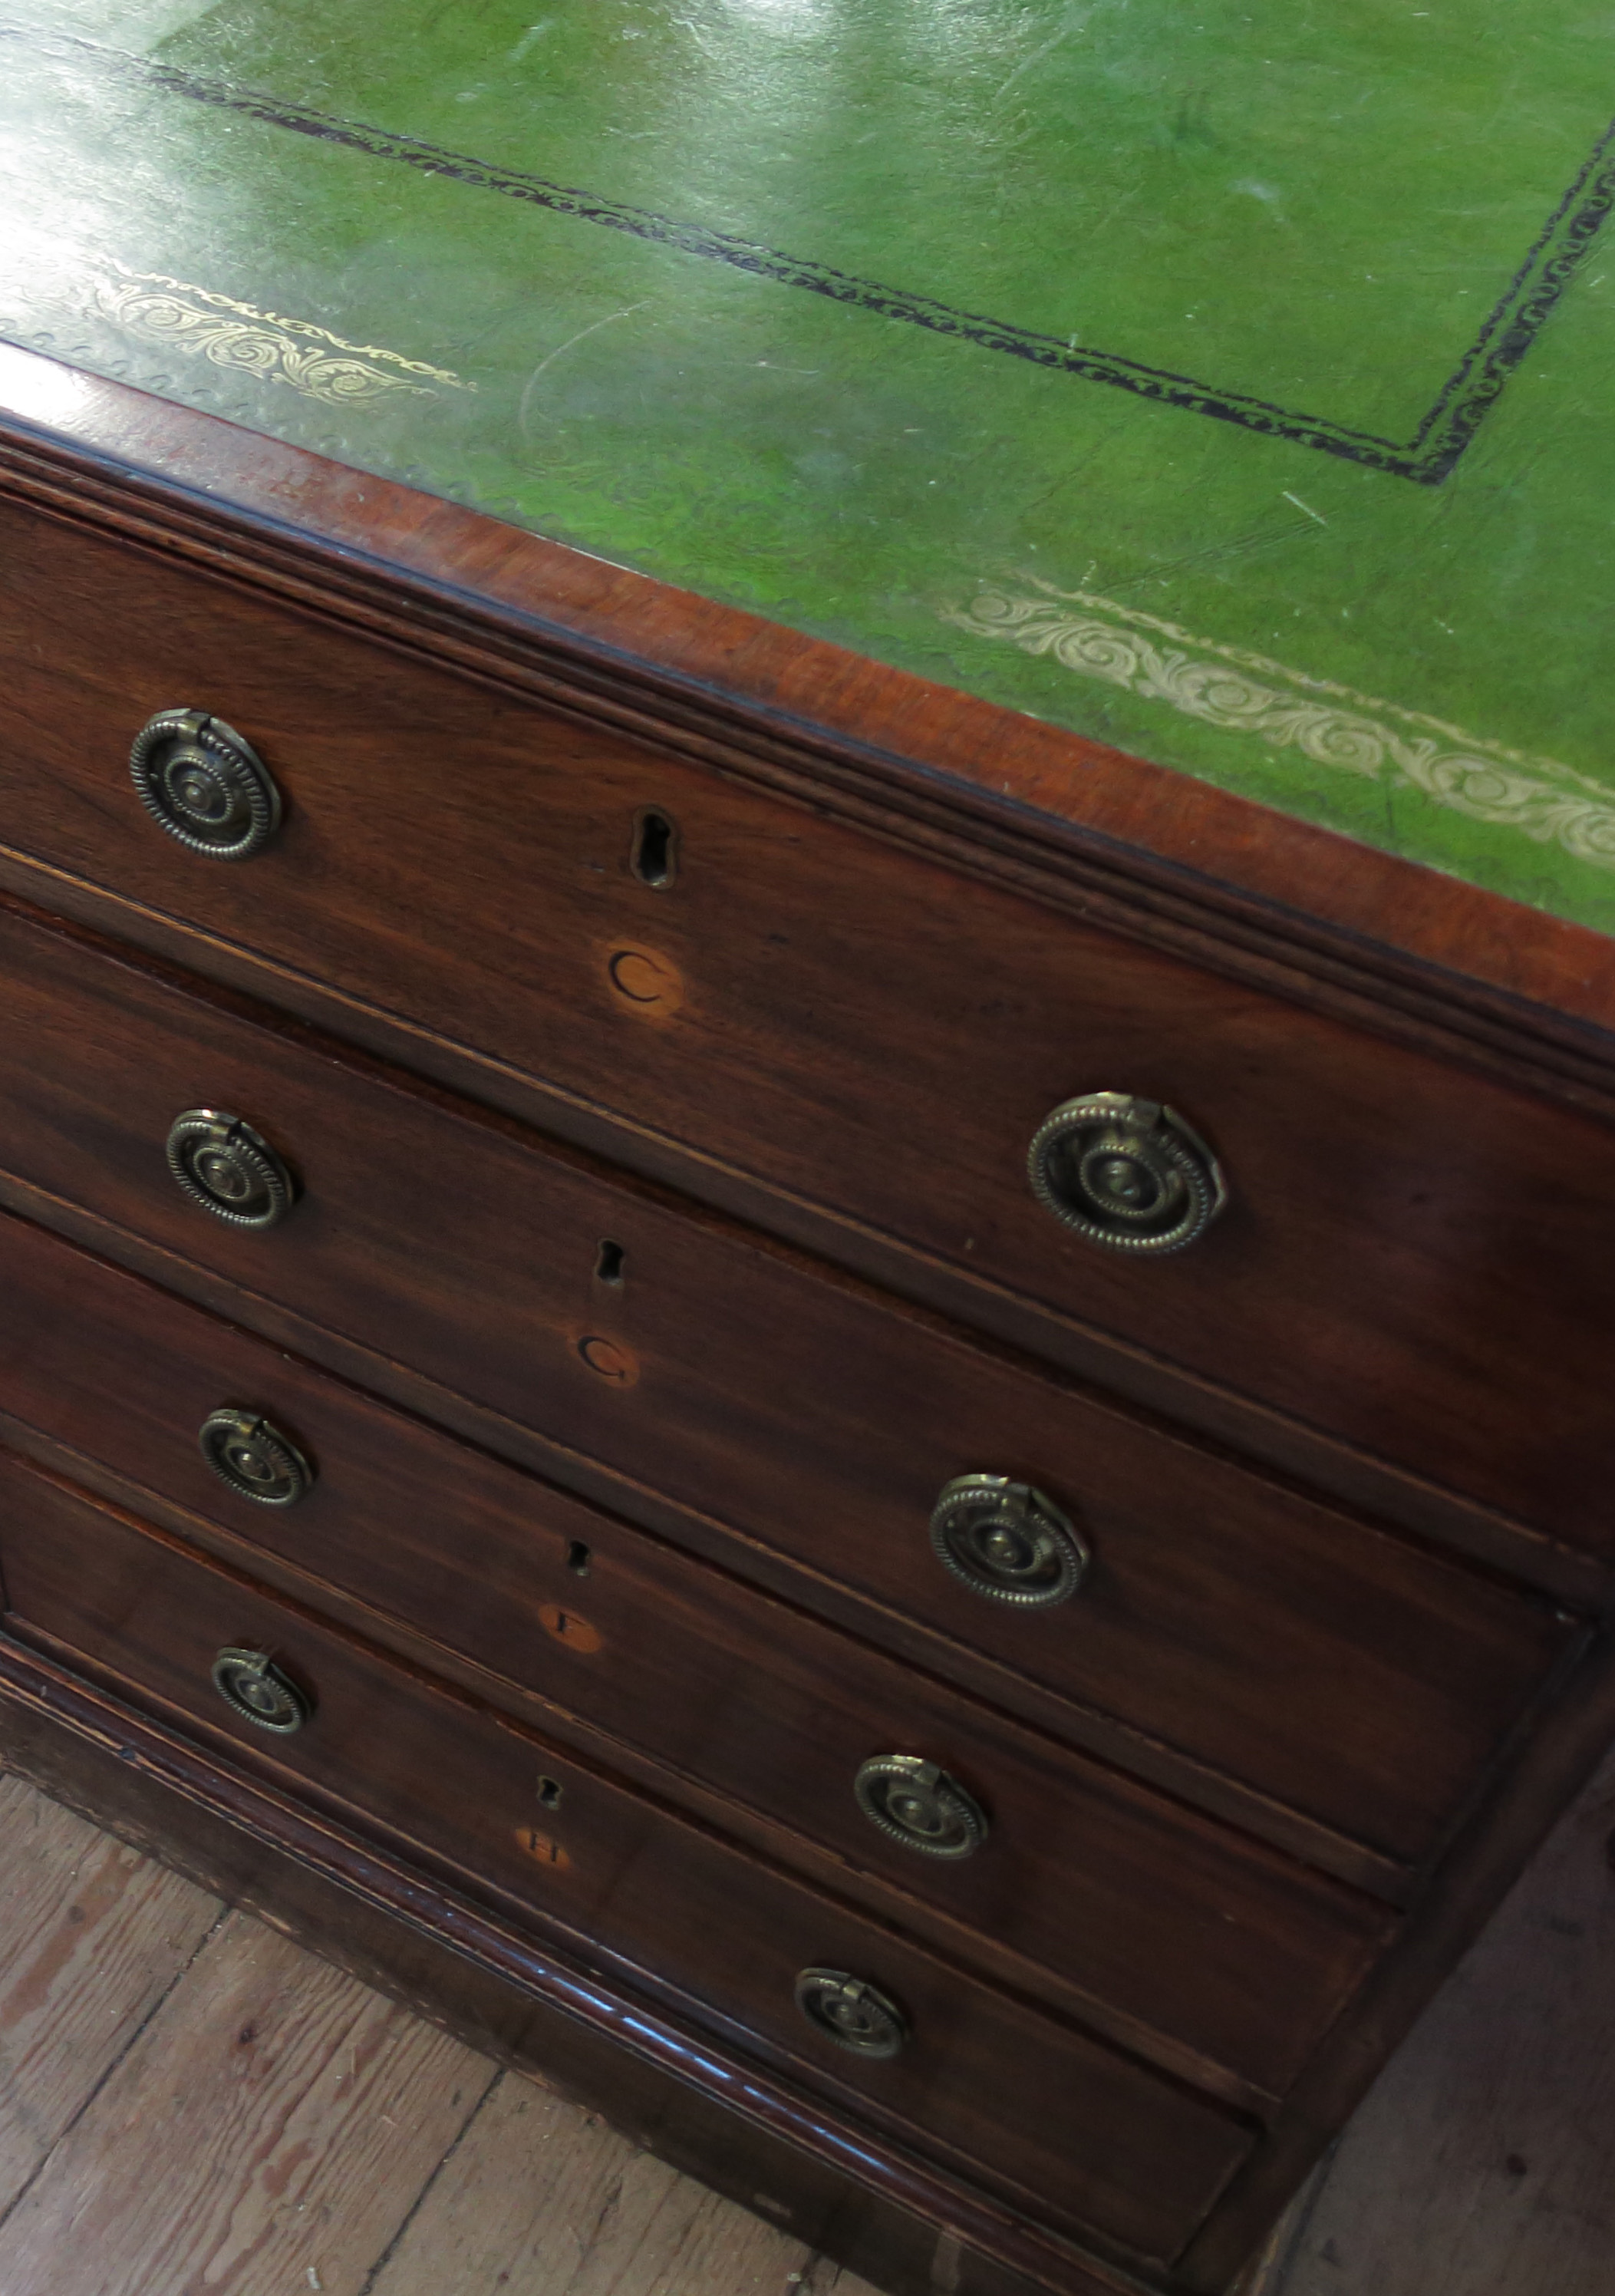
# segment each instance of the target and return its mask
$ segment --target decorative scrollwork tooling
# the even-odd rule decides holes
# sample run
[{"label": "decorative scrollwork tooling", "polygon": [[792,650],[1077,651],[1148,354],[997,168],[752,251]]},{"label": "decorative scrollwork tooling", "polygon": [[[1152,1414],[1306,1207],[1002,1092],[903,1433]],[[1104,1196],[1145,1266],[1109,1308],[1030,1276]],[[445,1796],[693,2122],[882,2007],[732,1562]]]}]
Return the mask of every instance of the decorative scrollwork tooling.
[{"label": "decorative scrollwork tooling", "polygon": [[1227,1191],[1220,1168],[1208,1145],[1175,1111],[1157,1103],[1115,1092],[1098,1092],[1068,1101],[1054,1110],[1035,1135],[1029,1154],[1029,1177],[1037,1199],[1063,1224],[1096,1243],[1122,1252],[1161,1254],[1181,1250],[1198,1239],[1227,1203]]},{"label": "decorative scrollwork tooling", "polygon": [[1017,1607],[1041,1608],[1062,1603],[1076,1593],[1090,1560],[1089,1550],[1072,1521],[1054,1503],[1033,1487],[997,1474],[971,1473],[950,1480],[940,1493],[930,1520],[930,1537],[936,1554],[951,1572],[975,1593]]},{"label": "decorative scrollwork tooling", "polygon": [[194,708],[159,712],[137,734],[131,752],[131,774],[141,800],[158,824],[190,851],[215,859],[239,860],[255,855],[275,836],[282,819],[282,800],[275,782],[249,743],[221,720]]}]

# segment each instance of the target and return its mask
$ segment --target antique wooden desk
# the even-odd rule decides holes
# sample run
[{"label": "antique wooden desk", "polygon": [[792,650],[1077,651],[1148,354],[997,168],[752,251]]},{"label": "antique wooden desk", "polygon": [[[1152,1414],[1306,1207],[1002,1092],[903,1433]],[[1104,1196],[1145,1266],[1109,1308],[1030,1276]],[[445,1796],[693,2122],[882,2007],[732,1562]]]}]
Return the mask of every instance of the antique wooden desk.
[{"label": "antique wooden desk", "polygon": [[1220,9],[1000,0],[566,0],[529,7],[37,0],[0,25],[0,1551],[4,1748],[17,1765],[523,2062],[895,2290],[1218,2296],[1614,1732],[1615,793],[1606,697],[1615,447],[1603,256],[1615,55],[1583,10]]}]

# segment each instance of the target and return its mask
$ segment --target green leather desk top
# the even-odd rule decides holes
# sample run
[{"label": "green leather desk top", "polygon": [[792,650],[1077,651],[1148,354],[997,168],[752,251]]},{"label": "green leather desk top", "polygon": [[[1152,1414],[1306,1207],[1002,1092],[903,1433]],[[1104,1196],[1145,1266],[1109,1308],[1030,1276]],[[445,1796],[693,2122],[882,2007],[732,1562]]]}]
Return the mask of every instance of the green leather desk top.
[{"label": "green leather desk top", "polygon": [[0,334],[1065,726],[1575,919],[1615,931],[1615,766],[1605,678],[1615,585],[1615,16],[1572,0],[0,0]]}]

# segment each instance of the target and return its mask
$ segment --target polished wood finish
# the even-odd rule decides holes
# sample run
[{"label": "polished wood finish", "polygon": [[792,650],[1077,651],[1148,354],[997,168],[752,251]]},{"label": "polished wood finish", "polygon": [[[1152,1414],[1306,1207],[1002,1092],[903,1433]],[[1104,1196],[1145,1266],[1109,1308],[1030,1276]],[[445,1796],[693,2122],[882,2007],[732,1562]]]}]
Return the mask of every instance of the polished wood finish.
[{"label": "polished wood finish", "polygon": [[[360,1004],[462,1039],[535,1084],[759,1177],[775,1188],[1182,1364],[1538,1527],[1602,1546],[1609,1536],[1593,1494],[1615,1472],[1615,1439],[1588,1405],[1606,1380],[1615,1248],[1600,1217],[1615,1163],[1606,1127],[1567,1112],[1541,1127],[1529,1098],[979,883],[963,883],[839,824],[715,780],[703,770],[162,568],[127,594],[120,554],[12,508],[3,562],[12,713],[27,740],[0,762],[8,841],[36,860],[332,985]],[[1023,1184],[1027,1144],[1056,1103],[1103,1087],[1172,1102],[1209,1137],[1232,1177],[1229,1211],[1192,1250],[1147,1266],[1086,1245],[1059,1230]],[[227,871],[183,855],[143,820],[124,766],[130,739],[151,713],[176,706],[212,709],[249,737],[283,788],[289,816],[274,845]],[[651,804],[678,823],[680,863],[670,888],[641,885],[628,867],[636,815]],[[1505,1311],[1515,1340],[1505,1397],[1487,1342]]]},{"label": "polished wood finish", "polygon": [[[11,1461],[4,1467],[5,1621],[11,1633],[70,1655],[233,1748],[235,1759],[350,1813],[401,1845],[469,1875],[637,1982],[662,1990],[722,2031],[740,2026],[810,2091],[841,2098],[910,2144],[972,2161],[1020,2203],[1068,2228],[1093,2228],[1146,2258],[1168,2259],[1201,2221],[1252,2139],[1237,2120],[884,1932],[873,1924],[762,1867],[524,1729],[422,1681],[221,1569]],[[912,2038],[897,2059],[867,2065],[816,2038],[792,2007],[795,1975],[813,1964],[848,1970],[894,1993],[912,2020]],[[209,1678],[216,1651],[233,1644],[269,1651],[311,1700],[314,1718],[287,1739],[259,1736],[222,1706]],[[681,1983],[670,1989],[651,1975],[675,1940]],[[1018,2076],[1007,2092],[995,2074],[1008,2063]]]},{"label": "polished wood finish", "polygon": [[[1015,1973],[1037,1990],[1040,1972],[1276,2092],[1292,2079],[1396,1928],[1390,1915],[1089,1761],[1071,1755],[865,1646],[602,1514],[307,1372],[258,1344],[19,1223],[0,1218],[0,1370],[13,1412],[299,1568],[312,1595],[332,1583],[680,1772],[800,1832],[1030,1966]],[[969,1861],[936,1861],[889,1841],[860,1815],[851,1786],[860,1762],[881,1753],[917,1751],[958,1776],[989,1815],[988,1846]],[[267,1417],[318,1463],[314,1490],[292,1509],[257,1505],[224,1488],[201,1456],[195,1433],[208,1412],[230,1399]]]},{"label": "polished wood finish", "polygon": [[9,2102],[29,2128],[32,2175],[26,2207],[0,2185],[8,2296],[139,2296],[173,2283],[181,2266],[215,2296],[358,2295],[505,2296],[517,2272],[525,2296],[662,2296],[685,2284],[720,2296],[876,2296],[765,2213],[740,2208],[665,2164],[541,2082],[505,2070],[293,1943],[281,1929],[237,1912],[12,1775],[0,1780],[0,1903],[25,1916],[0,1931],[0,2034],[20,2078]]},{"label": "polished wood finish", "polygon": [[[0,957],[12,985],[10,1024],[0,1042],[0,1166],[227,1275],[249,1319],[264,1293],[610,1464],[638,1483],[718,1513],[735,1529],[1085,1705],[1095,1706],[1406,1864],[1428,1855],[1575,1631],[1569,1621],[1148,1426],[1029,1364],[1012,1363],[744,1232],[689,1212],[273,1021],[180,987],[81,936],[44,928],[10,905],[0,909]],[[1094,1546],[1096,1568],[1072,1606],[1045,1616],[1010,1612],[958,1586],[930,1554],[926,1523],[945,1481],[979,1470],[1022,1475],[1071,1509]],[[201,1103],[242,1115],[286,1155],[305,1192],[291,1216],[264,1234],[230,1230],[189,1203],[168,1175],[161,1147],[174,1115]],[[623,1253],[616,1284],[596,1279],[603,1239]]]},{"label": "polished wood finish", "polygon": [[[371,1981],[449,2016],[468,2038],[582,2090],[666,2158],[693,2166],[740,2197],[790,2195],[790,2221],[806,2236],[904,2296],[930,2296],[936,2258],[944,2256],[960,2296],[1024,2296],[1034,2286],[1071,2296],[1111,2296],[1124,2283],[1091,2254],[1085,2259],[975,2191],[842,2123],[822,2104],[808,2110],[776,2082],[759,2079],[710,2036],[693,2050],[660,2011],[569,1964],[564,1948],[517,1931],[267,1784],[76,1678],[49,1658],[0,1638],[0,1720],[7,1761],[73,1804],[115,1815],[125,1837],[153,1847],[209,1889],[266,1911]],[[1540,1838],[1546,1818],[1584,1780],[1615,1718],[1615,1674],[1606,1662],[1500,1798],[1472,1824],[1431,1930],[1377,2004],[1373,2022],[1325,2052],[1337,2117],[1361,2090],[1427,1996],[1431,1976],[1467,1944],[1501,1886]],[[1242,2257],[1257,2244],[1249,2205],[1237,2218],[1219,2210],[1217,2239]],[[1294,2134],[1315,2152],[1322,2140],[1305,2118]],[[1201,2271],[1185,2285],[1221,2285]]]},{"label": "polished wood finish", "polygon": [[342,1971],[502,2063],[611,2116],[614,2128],[664,2162],[689,2169],[822,2255],[850,2260],[899,2296],[934,2296],[937,2274],[954,2279],[956,2296],[1029,2296],[1036,2289],[1086,2296],[1139,2296],[1144,2283],[1058,2241],[865,2133],[857,2138],[792,2107],[710,2040],[698,2050],[644,2003],[613,2005],[602,1984],[463,1900],[444,1898],[430,1926],[422,1920],[422,1877],[324,1827],[261,1784],[217,1763],[21,1645],[0,1640],[0,1742],[7,1772],[41,1786],[65,1812],[94,1809],[120,1841],[185,1876],[203,1893],[249,1912]]},{"label": "polished wood finish", "polygon": [[1607,939],[1065,732],[546,541],[457,505],[11,346],[0,346],[0,484],[14,498],[258,594],[313,606],[324,617],[550,697],[559,689],[597,720],[655,737],[770,787],[811,789],[816,800],[979,874],[1000,876],[1096,913],[1135,935],[1393,1031],[1431,1032],[1447,1051],[1482,1060],[1488,1046],[1565,1090],[1608,1091],[1615,1051],[1615,959]]},{"label": "polished wood finish", "polygon": [[[34,1462],[6,1464],[0,1690],[12,1741],[228,1872],[265,1843],[278,1900],[523,2046],[535,2013],[584,2084],[716,2159],[721,2109],[894,2288],[1089,2296],[1133,2273],[1173,2296],[1221,2296],[1615,1730],[1605,1422],[1613,995],[1607,945],[1054,734],[61,369],[2,356],[0,646],[15,693],[0,909],[0,1201],[19,1279],[0,1363],[0,1420]],[[1108,1085],[1167,1099],[1210,1136],[1234,1186],[1225,1218],[1177,1260],[1115,1261],[1055,1227],[1025,1190],[1025,1141],[1053,1101]],[[219,710],[262,750],[290,800],[282,839],[229,871],[186,857],[139,812],[123,760],[140,718],[181,701]],[[940,1483],[981,1467],[1034,1480],[1078,1516],[1097,1561],[1069,1608],[1015,1617],[954,1587],[924,1536]],[[920,1884],[825,1786],[903,1718],[990,1807],[982,1860]],[[303,1199],[272,1234],[226,1234],[172,1189],[160,1149],[175,1113],[225,1105],[287,1157]],[[313,1496],[273,1525],[205,1477],[192,1414],[224,1400],[277,1413],[321,1469]],[[889,2065],[830,2062],[788,2004],[794,1968],[826,1957],[887,1983],[916,2019],[914,2046]],[[229,1720],[205,1682],[212,1649],[245,1637],[276,1652],[316,1702],[307,1729],[273,1742]],[[634,875],[633,824],[649,805],[676,824],[676,882]]]}]

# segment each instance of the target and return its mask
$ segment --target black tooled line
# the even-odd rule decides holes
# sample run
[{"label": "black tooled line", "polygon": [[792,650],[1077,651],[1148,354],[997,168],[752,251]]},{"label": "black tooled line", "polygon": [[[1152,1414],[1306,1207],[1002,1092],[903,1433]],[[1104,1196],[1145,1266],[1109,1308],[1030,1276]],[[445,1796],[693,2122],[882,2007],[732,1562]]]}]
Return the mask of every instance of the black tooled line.
[{"label": "black tooled line", "polygon": [[1513,372],[1522,362],[1615,203],[1615,123],[1611,123],[1537,237],[1527,257],[1416,431],[1412,448],[1437,481],[1448,475]]},{"label": "black tooled line", "polygon": [[[189,73],[168,64],[60,35],[29,43],[51,51],[92,56],[106,68],[176,95],[526,202],[813,292],[884,317],[971,341],[978,346],[1422,483],[1439,484],[1451,473],[1489,408],[1526,355],[1615,201],[1615,160],[1598,166],[1615,145],[1615,122],[1607,129],[1411,439],[1404,444],[1244,395],[1216,390],[1185,376],[1109,354],[1074,349],[1062,340],[765,246],[475,159],[414,137]],[[0,38],[29,39],[23,27],[0,27]]]}]

